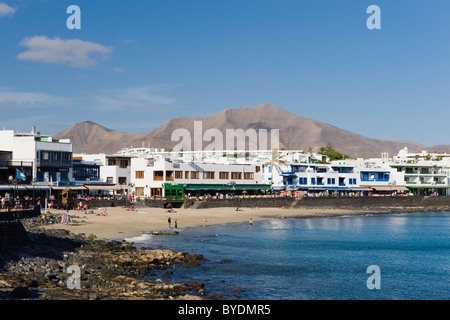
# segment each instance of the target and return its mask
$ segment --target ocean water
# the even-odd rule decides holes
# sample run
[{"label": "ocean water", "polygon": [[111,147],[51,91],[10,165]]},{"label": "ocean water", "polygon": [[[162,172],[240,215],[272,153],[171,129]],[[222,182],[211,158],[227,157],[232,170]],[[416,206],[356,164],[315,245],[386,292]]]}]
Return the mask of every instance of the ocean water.
[{"label": "ocean water", "polygon": [[[221,294],[225,299],[234,300],[373,300],[410,300],[423,299],[446,300],[450,298],[450,212],[445,212],[381,215],[349,216],[328,218],[278,219],[263,221],[255,221],[253,227],[243,223],[181,229],[178,236],[147,236],[130,239],[138,246],[149,246],[153,248],[164,248],[204,255],[209,260],[194,268],[176,267],[168,279],[162,273],[152,276],[168,282],[183,282],[200,281],[205,283],[206,294]],[[377,279],[380,288],[369,289],[367,283],[370,276],[370,284],[374,275],[380,275]],[[379,266],[379,274],[367,273],[368,266]]]}]

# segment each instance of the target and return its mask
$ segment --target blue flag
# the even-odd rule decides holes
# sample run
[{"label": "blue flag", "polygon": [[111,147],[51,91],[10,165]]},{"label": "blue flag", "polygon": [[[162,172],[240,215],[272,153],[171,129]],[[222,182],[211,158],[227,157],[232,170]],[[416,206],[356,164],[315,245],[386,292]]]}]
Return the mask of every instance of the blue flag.
[{"label": "blue flag", "polygon": [[22,180],[26,180],[27,178],[25,174],[19,170],[17,168],[17,179]]}]

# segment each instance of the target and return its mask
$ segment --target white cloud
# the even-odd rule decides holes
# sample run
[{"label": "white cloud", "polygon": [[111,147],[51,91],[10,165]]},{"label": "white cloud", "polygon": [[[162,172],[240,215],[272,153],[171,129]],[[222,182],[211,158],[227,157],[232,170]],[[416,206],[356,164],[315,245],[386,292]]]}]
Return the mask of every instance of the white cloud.
[{"label": "white cloud", "polygon": [[124,68],[116,67],[112,69],[114,70],[113,71],[116,73],[120,73],[118,74],[123,73],[130,70],[128,68]]},{"label": "white cloud", "polygon": [[171,106],[175,105],[177,100],[174,98],[168,97],[160,93],[163,91],[173,88],[175,86],[163,85],[148,85],[146,86],[134,87],[110,90],[104,90],[95,96],[95,100],[99,103],[100,107],[111,110],[115,109],[144,110],[155,109],[166,106]]},{"label": "white cloud", "polygon": [[45,36],[34,36],[36,37],[26,38],[19,44],[28,48],[28,50],[18,55],[17,58],[21,60],[27,60],[45,63],[68,64],[74,67],[88,67],[96,64],[98,62],[90,56],[94,54],[100,55],[101,59],[106,59],[112,51],[113,47],[108,47],[95,43],[77,39],[69,40],[56,37],[52,39]]},{"label": "white cloud", "polygon": [[16,9],[16,8],[11,7],[5,3],[0,3],[0,17],[9,16],[7,15],[11,16],[15,13]]},{"label": "white cloud", "polygon": [[16,109],[37,108],[41,108],[57,106],[61,106],[67,103],[66,99],[44,93],[32,92],[26,92],[12,91],[7,88],[0,88],[0,110],[5,109]]}]

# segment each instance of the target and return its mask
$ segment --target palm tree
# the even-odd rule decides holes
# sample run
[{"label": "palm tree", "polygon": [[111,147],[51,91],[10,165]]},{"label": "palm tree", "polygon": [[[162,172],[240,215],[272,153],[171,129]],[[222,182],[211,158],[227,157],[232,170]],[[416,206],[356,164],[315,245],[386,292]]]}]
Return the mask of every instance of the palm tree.
[{"label": "palm tree", "polygon": [[281,165],[286,165],[286,163],[283,159],[284,157],[285,156],[280,154],[278,149],[272,149],[271,159],[270,157],[264,156],[269,160],[264,163],[265,166],[271,166],[271,180],[273,184],[274,167],[280,175],[281,171]]}]

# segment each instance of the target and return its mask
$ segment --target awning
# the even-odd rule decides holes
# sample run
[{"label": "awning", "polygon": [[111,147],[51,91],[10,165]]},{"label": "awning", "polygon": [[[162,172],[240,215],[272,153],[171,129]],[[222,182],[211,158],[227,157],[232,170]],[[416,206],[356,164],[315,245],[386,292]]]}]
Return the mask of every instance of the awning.
[{"label": "awning", "polygon": [[84,186],[80,186],[82,185],[78,186],[60,186],[52,187],[52,190],[64,190],[68,189],[76,191],[82,190],[86,190],[88,189]]},{"label": "awning", "polygon": [[36,186],[28,185],[0,185],[0,190],[18,190],[22,191],[31,190],[29,191],[36,190],[50,190],[50,188],[49,186],[45,186],[35,185]]},{"label": "awning", "polygon": [[189,191],[229,191],[233,190],[233,187],[232,186],[222,185],[210,185],[204,184],[206,185],[187,185],[185,189]]},{"label": "awning", "polygon": [[269,190],[271,189],[271,185],[258,184],[246,185],[240,185],[238,184],[234,186],[235,191],[236,190]]},{"label": "awning", "polygon": [[410,185],[412,186],[408,186],[408,188],[421,189],[446,189],[450,187],[447,185]]},{"label": "awning", "polygon": [[404,192],[409,191],[409,189],[403,186],[373,186],[372,188],[377,191],[386,191],[395,192],[393,191],[400,192]]},{"label": "awning", "polygon": [[187,184],[189,185],[186,185],[185,189],[189,191],[235,191],[240,190],[238,191],[265,190],[269,190],[271,189],[271,185],[260,184],[256,184],[252,185],[246,184],[226,185],[216,184],[197,184],[193,185]]},{"label": "awning", "polygon": [[27,186],[25,187],[29,190],[50,190],[50,186],[40,185],[36,185],[34,186]]},{"label": "awning", "polygon": [[308,188],[309,191],[326,191],[326,188],[321,187],[323,188],[315,188],[311,187],[313,188]]},{"label": "awning", "polygon": [[351,191],[373,191],[373,189],[368,187],[355,187],[351,188]]},{"label": "awning", "polygon": [[120,187],[116,185],[85,185],[86,188],[90,190],[105,191],[109,191],[120,190]]},{"label": "awning", "polygon": [[331,187],[333,188],[327,188],[327,190],[332,191],[351,191],[351,189],[347,188],[339,188],[335,187],[337,188]]}]

